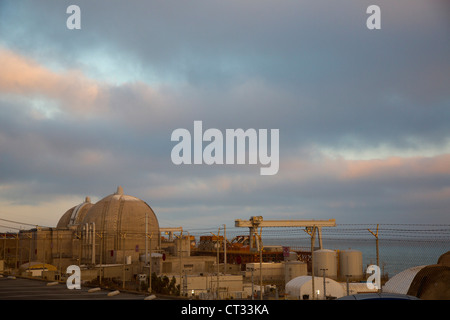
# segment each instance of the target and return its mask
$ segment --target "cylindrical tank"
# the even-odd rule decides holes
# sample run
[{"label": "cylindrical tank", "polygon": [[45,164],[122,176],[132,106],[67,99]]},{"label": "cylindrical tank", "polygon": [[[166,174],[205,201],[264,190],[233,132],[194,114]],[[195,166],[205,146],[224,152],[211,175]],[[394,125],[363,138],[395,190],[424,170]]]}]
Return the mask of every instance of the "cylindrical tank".
[{"label": "cylindrical tank", "polygon": [[337,277],[337,255],[336,251],[332,250],[325,249],[322,249],[314,251],[314,275],[319,277],[324,275],[324,270],[325,268],[325,275],[327,278],[336,279]]},{"label": "cylindrical tank", "polygon": [[357,250],[347,249],[349,250],[344,250],[340,251],[339,255],[340,277],[342,279],[347,279],[347,275],[349,280],[359,280],[363,279],[363,271],[362,252]]},{"label": "cylindrical tank", "polygon": [[181,237],[183,238],[178,238],[174,240],[175,246],[175,255],[185,257],[189,257],[190,255],[190,247],[191,249],[190,243],[190,239],[187,237]]},{"label": "cylindrical tank", "polygon": [[306,276],[307,274],[307,265],[305,262],[297,261],[286,261],[285,264],[285,283],[286,283],[295,278],[299,276]]}]

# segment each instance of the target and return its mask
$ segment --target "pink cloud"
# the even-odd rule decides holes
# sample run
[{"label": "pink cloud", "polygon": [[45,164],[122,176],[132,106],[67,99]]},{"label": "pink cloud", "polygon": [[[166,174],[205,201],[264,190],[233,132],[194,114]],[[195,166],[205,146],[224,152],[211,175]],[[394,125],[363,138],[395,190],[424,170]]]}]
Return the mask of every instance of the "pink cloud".
[{"label": "pink cloud", "polygon": [[24,96],[32,98],[42,98],[59,102],[60,107],[71,113],[77,113],[94,112],[93,107],[98,108],[101,104],[101,89],[99,84],[88,78],[80,70],[72,70],[61,72],[55,72],[25,57],[8,50],[0,48],[0,59],[2,66],[2,71],[0,74],[0,92],[7,94]]},{"label": "pink cloud", "polygon": [[433,157],[412,157],[408,158],[398,157],[392,157],[384,159],[370,160],[349,160],[345,161],[345,166],[341,172],[341,176],[345,179],[355,179],[367,177],[390,176],[417,176],[440,175],[446,175],[450,174],[450,153]]}]

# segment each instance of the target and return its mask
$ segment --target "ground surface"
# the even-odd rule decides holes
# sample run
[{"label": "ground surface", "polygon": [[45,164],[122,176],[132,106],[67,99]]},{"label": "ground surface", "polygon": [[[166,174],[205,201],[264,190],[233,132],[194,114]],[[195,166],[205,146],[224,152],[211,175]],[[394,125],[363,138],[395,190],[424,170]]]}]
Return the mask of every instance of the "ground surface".
[{"label": "ground surface", "polygon": [[55,285],[47,286],[49,282],[30,279],[18,278],[14,279],[6,277],[2,277],[0,280],[0,300],[142,300],[146,297],[143,295],[121,292],[117,295],[111,296],[107,295],[112,291],[105,290],[89,293],[88,290],[93,288],[85,287],[81,287],[81,289],[68,289],[65,283],[59,283]]}]

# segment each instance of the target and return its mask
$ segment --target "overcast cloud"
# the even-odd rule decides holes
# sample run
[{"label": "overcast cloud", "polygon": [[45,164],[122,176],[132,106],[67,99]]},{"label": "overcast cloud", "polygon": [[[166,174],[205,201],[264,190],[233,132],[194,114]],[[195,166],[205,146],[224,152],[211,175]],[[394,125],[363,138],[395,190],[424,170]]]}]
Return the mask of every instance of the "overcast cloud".
[{"label": "overcast cloud", "polygon": [[[450,7],[446,1],[405,0],[391,1],[194,0],[180,1],[75,1],[81,8],[81,30],[68,30],[66,9],[73,1],[4,1],[0,1],[0,218],[31,223],[54,226],[65,211],[89,196],[95,201],[114,192],[120,184],[126,193],[143,199],[154,209],[162,226],[214,227],[258,214],[267,219],[336,219],[337,223],[450,223]],[[193,131],[193,120],[202,120],[204,129],[280,129],[280,171],[274,176],[259,176],[260,165],[174,165],[169,156],[175,143],[170,140],[173,129],[184,128]],[[367,7],[373,3],[381,7],[381,30],[366,29]]]}]

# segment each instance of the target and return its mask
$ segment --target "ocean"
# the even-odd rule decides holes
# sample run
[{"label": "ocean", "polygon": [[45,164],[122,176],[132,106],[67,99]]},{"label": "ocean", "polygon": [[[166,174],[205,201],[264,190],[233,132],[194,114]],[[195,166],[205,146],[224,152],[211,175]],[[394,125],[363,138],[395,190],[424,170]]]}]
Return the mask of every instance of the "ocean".
[{"label": "ocean", "polygon": [[[379,230],[379,258],[381,271],[389,277],[409,268],[417,266],[436,264],[440,256],[450,250],[450,225],[408,225],[394,226],[388,225]],[[369,233],[368,228],[358,225],[340,226],[335,229],[330,228],[322,233],[322,249],[343,250],[351,249],[361,251],[362,253],[364,272],[368,265],[377,264],[375,236]],[[268,228],[262,232],[263,245],[277,245],[288,246],[295,250],[311,251],[311,237],[303,231],[288,229],[281,231]],[[315,248],[318,249],[319,242],[316,237]]]}]

